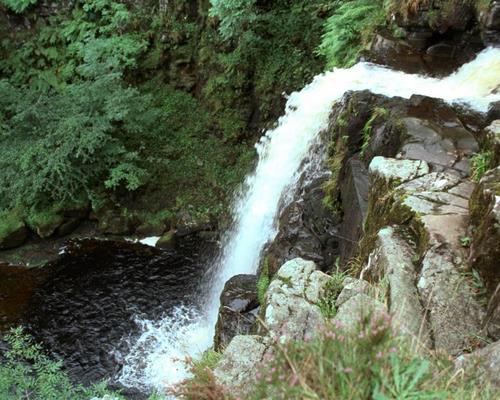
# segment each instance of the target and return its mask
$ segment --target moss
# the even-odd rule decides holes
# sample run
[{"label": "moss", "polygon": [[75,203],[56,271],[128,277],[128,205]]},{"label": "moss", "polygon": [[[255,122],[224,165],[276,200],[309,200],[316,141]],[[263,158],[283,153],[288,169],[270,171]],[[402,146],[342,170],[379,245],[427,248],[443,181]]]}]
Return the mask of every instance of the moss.
[{"label": "moss", "polygon": [[363,158],[368,147],[370,143],[373,128],[374,124],[381,120],[385,121],[387,118],[390,112],[386,109],[382,107],[375,107],[370,118],[365,124],[362,131],[363,133],[363,141],[360,154],[362,158]]},{"label": "moss", "polygon": [[25,224],[22,217],[19,212],[14,210],[9,212],[0,212],[0,243],[2,243],[8,236],[17,231],[23,228]]}]

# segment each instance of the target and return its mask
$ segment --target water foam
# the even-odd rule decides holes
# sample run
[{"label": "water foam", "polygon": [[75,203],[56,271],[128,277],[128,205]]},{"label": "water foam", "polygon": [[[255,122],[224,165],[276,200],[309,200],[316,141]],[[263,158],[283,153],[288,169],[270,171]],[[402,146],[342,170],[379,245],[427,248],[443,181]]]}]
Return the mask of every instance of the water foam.
[{"label": "water foam", "polygon": [[[238,198],[233,209],[235,217],[234,228],[226,234],[222,253],[211,268],[212,273],[206,292],[206,306],[201,314],[193,309],[178,308],[174,313],[159,321],[139,320],[143,334],[132,344],[130,352],[125,359],[125,366],[118,379],[123,385],[161,389],[178,382],[190,375],[180,359],[187,356],[195,357],[211,346],[219,304],[219,297],[225,282],[234,275],[256,272],[263,247],[276,235],[276,220],[284,198],[293,191],[313,143],[317,140],[320,132],[327,128],[329,115],[332,107],[347,91],[366,90],[391,97],[397,96],[407,98],[417,94],[465,104],[478,111],[485,112],[491,102],[500,101],[500,49],[486,49],[476,59],[446,78],[439,79],[407,74],[368,63],[360,63],[349,69],[339,69],[319,75],[302,90],[291,94],[288,99],[285,116],[281,117],[276,128],[267,132],[257,145],[259,159],[255,172],[246,179],[245,189]],[[313,156],[309,162],[316,162]]]}]

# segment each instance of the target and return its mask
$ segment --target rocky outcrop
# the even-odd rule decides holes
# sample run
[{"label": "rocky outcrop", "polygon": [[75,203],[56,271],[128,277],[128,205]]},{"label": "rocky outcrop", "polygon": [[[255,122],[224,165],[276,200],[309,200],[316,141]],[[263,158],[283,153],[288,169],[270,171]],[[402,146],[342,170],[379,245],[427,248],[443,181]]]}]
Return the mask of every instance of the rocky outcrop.
[{"label": "rocky outcrop", "polygon": [[500,376],[498,372],[500,368],[500,342],[495,342],[485,347],[470,354],[459,357],[455,363],[456,368],[465,372],[467,376],[477,379],[481,382],[489,384],[495,387],[500,387]]},{"label": "rocky outcrop", "polygon": [[396,68],[411,73],[423,73],[440,75],[448,74],[473,58],[475,54],[485,46],[498,45],[500,41],[500,2],[493,0],[489,6],[480,2],[456,1],[403,1],[395,2],[392,8],[392,22],[396,29],[382,31],[377,34],[365,55],[369,60]]},{"label": "rocky outcrop", "polygon": [[259,304],[257,297],[257,277],[254,275],[238,275],[231,278],[226,284],[220,298],[221,302],[214,340],[214,350],[220,351],[227,347],[233,337],[250,333],[255,322]]},{"label": "rocky outcrop", "polygon": [[431,346],[431,337],[427,319],[421,299],[416,287],[417,271],[415,263],[415,250],[391,227],[385,227],[378,232],[376,248],[371,259],[370,265],[376,271],[367,271],[377,275],[379,279],[386,278],[389,286],[389,298],[390,312],[397,328],[404,334],[410,336],[412,340],[429,347]]},{"label": "rocky outcrop", "polygon": [[[325,196],[323,185],[328,176],[324,171],[311,171],[310,173],[306,173],[302,180],[306,182],[295,200],[290,203],[281,213],[278,222],[278,234],[266,251],[264,259],[266,260],[268,272],[271,276],[286,262],[295,258],[304,258],[315,262],[321,270],[326,270],[333,264],[335,257],[338,253],[338,242],[337,233],[338,219],[325,205],[323,201]],[[308,176],[310,174],[314,177]]]},{"label": "rocky outcrop", "polygon": [[[484,298],[480,298],[471,265],[467,247],[470,240],[470,214],[477,225],[488,214],[490,230],[495,224],[491,224],[491,198],[479,200],[480,193],[470,178],[472,156],[481,150],[479,144],[484,145],[486,132],[491,138],[491,117],[477,114],[423,96],[414,96],[408,100],[374,97],[363,93],[347,94],[341,105],[334,108],[333,115],[342,120],[342,126],[333,124],[332,130],[337,137],[348,134],[348,153],[354,151],[357,142],[358,158],[344,158],[341,168],[344,172],[338,186],[342,188],[343,225],[355,221],[349,241],[359,242],[357,246],[341,243],[341,266],[352,266],[363,269],[363,277],[372,281],[385,280],[388,284],[388,302],[389,310],[401,331],[425,345],[456,354],[472,350],[478,345],[473,336],[482,334],[482,323],[486,310]],[[357,159],[368,167],[369,183],[368,203],[362,225],[358,221],[359,208],[351,195],[346,197],[352,160]],[[487,240],[498,241],[491,230],[486,238],[476,229],[477,238],[472,240],[471,252],[481,261],[481,251],[492,260],[498,259],[495,252],[498,247]],[[342,127],[354,123],[366,133],[360,142],[359,134]],[[372,114],[360,121],[360,115],[365,115],[365,98],[371,101]],[[488,277],[489,285],[495,286],[494,279]],[[336,150],[344,151],[337,143]],[[347,252],[354,247],[358,252]]]},{"label": "rocky outcrop", "polygon": [[318,328],[323,325],[323,318],[317,305],[320,300],[324,284],[330,279],[328,275],[316,270],[316,266],[313,262],[300,259],[294,259],[284,264],[280,269],[271,283],[266,293],[265,320],[266,329],[272,337],[278,337],[282,340],[297,339],[302,339],[313,336]]},{"label": "rocky outcrop", "polygon": [[335,316],[335,319],[345,331],[350,332],[355,331],[360,325],[365,320],[372,317],[379,318],[389,314],[385,304],[363,293],[358,293],[343,303],[340,307]]},{"label": "rocky outcrop", "polygon": [[229,393],[241,395],[249,393],[252,388],[258,368],[257,367],[264,359],[265,354],[269,351],[270,345],[269,339],[265,337],[254,335],[241,335],[233,338],[226,350],[222,359],[217,365],[214,371],[214,375],[218,383],[224,387]]},{"label": "rocky outcrop", "polygon": [[214,372],[217,382],[226,388],[230,393],[245,394],[251,389],[259,364],[264,360],[265,356],[271,354],[273,341],[303,340],[314,336],[324,324],[324,320],[318,305],[325,285],[330,276],[316,270],[315,262],[295,259],[284,264],[279,270],[267,290],[263,322],[262,336],[250,335],[240,335],[233,338],[225,351],[222,359],[217,365]]},{"label": "rocky outcrop", "polygon": [[[481,320],[484,311],[479,303],[467,274],[469,269],[460,239],[466,235],[468,220],[468,200],[460,196],[461,190],[470,193],[471,187],[458,188],[460,181],[459,174],[455,171],[430,173],[424,161],[396,160],[383,160],[375,157],[370,166],[370,172],[373,184],[370,194],[370,213],[367,218],[368,229],[373,230],[385,224],[395,223],[402,226],[406,225],[413,229],[418,250],[419,272],[417,285],[421,300],[428,314],[435,347],[456,355],[470,347],[473,335],[480,335]],[[380,192],[381,188],[389,188],[393,186],[391,191]],[[380,193],[385,193],[385,197],[381,199]],[[449,192],[455,187],[455,194]]]}]

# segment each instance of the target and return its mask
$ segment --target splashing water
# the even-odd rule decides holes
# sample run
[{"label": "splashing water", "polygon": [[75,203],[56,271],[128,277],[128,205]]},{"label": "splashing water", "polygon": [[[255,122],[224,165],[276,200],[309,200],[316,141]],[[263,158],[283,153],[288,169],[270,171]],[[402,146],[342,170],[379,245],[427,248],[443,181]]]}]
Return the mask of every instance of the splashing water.
[{"label": "splashing water", "polygon": [[[338,69],[318,76],[302,90],[289,95],[285,115],[280,118],[277,128],[268,131],[256,146],[259,158],[255,172],[246,179],[245,189],[236,202],[233,210],[235,217],[234,228],[226,235],[222,253],[211,268],[212,273],[206,289],[205,307],[202,312],[187,308],[178,308],[169,316],[157,322],[138,320],[143,333],[131,346],[131,351],[124,359],[125,365],[118,379],[123,384],[130,387],[163,389],[186,378],[189,374],[182,360],[186,356],[195,357],[212,345],[219,304],[219,297],[226,281],[237,274],[251,274],[256,272],[263,248],[277,233],[276,221],[284,199],[289,198],[297,183],[312,146],[318,139],[320,132],[327,128],[329,115],[332,107],[348,91],[369,90],[373,93],[408,98],[415,94],[444,99],[448,102],[460,102],[478,111],[485,112],[491,102],[500,101],[500,49],[489,48],[479,54],[476,59],[446,78],[439,79],[407,74],[368,63],[360,63],[349,69]],[[309,163],[318,162],[314,157],[309,157]]]}]

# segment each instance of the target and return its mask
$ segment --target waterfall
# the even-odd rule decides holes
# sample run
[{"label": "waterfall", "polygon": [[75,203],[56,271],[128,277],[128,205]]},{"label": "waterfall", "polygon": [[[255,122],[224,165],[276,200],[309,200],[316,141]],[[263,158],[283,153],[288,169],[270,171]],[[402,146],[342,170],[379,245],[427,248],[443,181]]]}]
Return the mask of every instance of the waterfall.
[{"label": "waterfall", "polygon": [[237,274],[251,274],[256,272],[263,248],[277,233],[276,221],[282,206],[291,196],[305,164],[318,161],[309,153],[320,133],[327,128],[329,114],[333,105],[348,91],[368,90],[377,94],[407,98],[417,94],[443,99],[448,102],[460,102],[480,112],[487,111],[489,103],[500,100],[500,49],[489,48],[480,53],[477,58],[446,78],[439,79],[407,74],[364,62],[347,69],[339,69],[319,75],[308,85],[300,91],[291,94],[288,99],[285,115],[279,119],[277,127],[267,132],[256,146],[259,158],[255,171],[246,179],[245,188],[235,201],[233,210],[235,221],[233,228],[225,235],[222,252],[210,268],[211,273],[206,292],[205,305],[201,312],[193,308],[179,306],[174,312],[159,321],[137,320],[143,332],[130,346],[130,352],[124,358],[124,367],[118,379],[124,386],[162,389],[180,381],[189,375],[182,359],[187,356],[195,357],[211,346],[218,312],[220,294],[226,281]]}]

